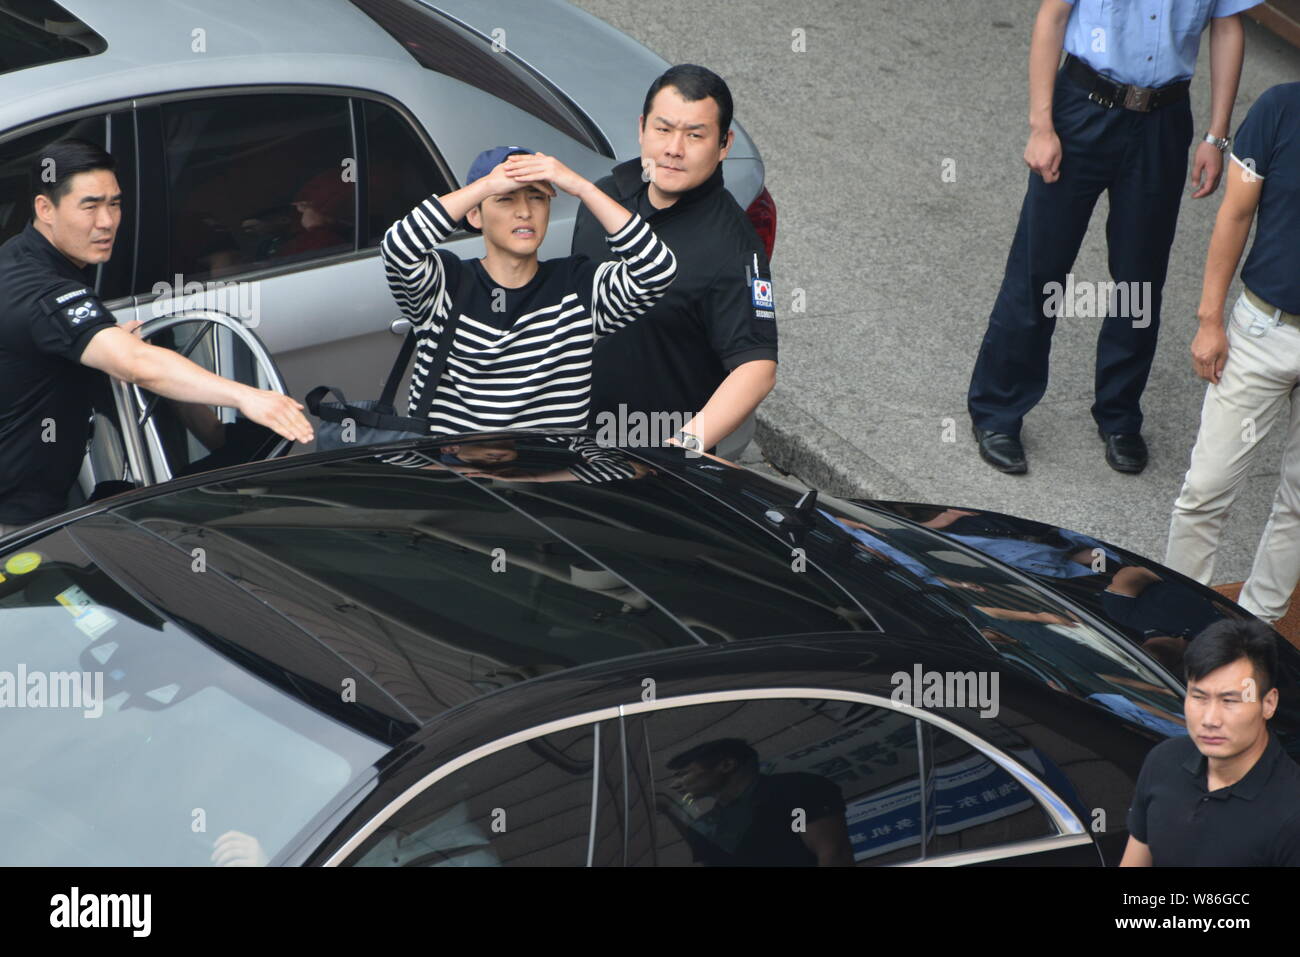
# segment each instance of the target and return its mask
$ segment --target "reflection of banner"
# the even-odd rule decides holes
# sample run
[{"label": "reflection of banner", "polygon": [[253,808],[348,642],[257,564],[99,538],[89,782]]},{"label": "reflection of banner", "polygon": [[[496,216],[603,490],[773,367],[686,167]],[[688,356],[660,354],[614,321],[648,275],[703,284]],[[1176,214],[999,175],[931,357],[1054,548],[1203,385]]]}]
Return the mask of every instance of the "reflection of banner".
[{"label": "reflection of banner", "polygon": [[[909,767],[916,768],[916,737],[914,719],[897,711],[846,703],[858,711],[838,713],[828,706],[815,709],[821,715],[833,717],[840,727],[832,736],[785,753],[761,764],[765,773],[800,771],[819,775],[833,781],[846,793],[860,792],[869,780],[880,781],[884,776],[887,786],[907,775]],[[841,702],[824,702],[823,705],[839,705]]]},{"label": "reflection of banner", "polygon": [[[997,764],[980,754],[975,753],[959,761],[937,767],[934,772],[934,789],[929,796],[937,833],[948,834],[1014,814],[1034,806],[1034,801],[1015,780]],[[855,860],[859,861],[910,845],[919,845],[920,825],[920,783],[916,779],[851,803],[846,807],[846,819]]]}]

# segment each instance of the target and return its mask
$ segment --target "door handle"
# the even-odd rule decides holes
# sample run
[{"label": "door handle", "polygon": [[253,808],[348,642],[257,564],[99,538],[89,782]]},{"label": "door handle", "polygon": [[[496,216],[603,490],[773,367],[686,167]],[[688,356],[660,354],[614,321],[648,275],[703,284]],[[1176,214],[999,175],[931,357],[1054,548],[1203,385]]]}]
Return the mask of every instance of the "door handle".
[{"label": "door handle", "polygon": [[404,336],[411,330],[412,326],[411,321],[405,318],[400,317],[390,321],[390,332],[396,335]]}]

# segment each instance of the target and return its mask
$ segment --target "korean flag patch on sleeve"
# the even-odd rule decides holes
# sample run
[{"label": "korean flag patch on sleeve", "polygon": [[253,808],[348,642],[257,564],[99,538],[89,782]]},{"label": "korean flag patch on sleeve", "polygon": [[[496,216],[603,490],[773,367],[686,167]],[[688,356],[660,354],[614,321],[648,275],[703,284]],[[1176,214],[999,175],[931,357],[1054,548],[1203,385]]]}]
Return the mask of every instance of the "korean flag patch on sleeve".
[{"label": "korean flag patch on sleeve", "polygon": [[108,312],[90,288],[83,287],[49,295],[42,302],[47,313],[60,319],[75,331],[103,321]]},{"label": "korean flag patch on sleeve", "polygon": [[753,268],[750,274],[751,298],[756,318],[775,320],[774,291],[771,279],[763,277],[759,272],[756,254],[753,263]]}]

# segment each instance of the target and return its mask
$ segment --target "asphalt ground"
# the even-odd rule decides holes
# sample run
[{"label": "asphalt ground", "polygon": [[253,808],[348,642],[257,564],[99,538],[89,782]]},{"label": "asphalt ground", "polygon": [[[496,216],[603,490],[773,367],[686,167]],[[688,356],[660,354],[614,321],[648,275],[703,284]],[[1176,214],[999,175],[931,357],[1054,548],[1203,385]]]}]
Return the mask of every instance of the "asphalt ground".
[{"label": "asphalt ground", "polygon": [[[1049,390],[1023,427],[1031,474],[1011,477],[991,470],[977,456],[964,403],[970,373],[1003,272],[1028,174],[1021,158],[1027,133],[1026,63],[1036,0],[814,0],[793,5],[777,0],[655,0],[575,0],[578,4],[672,61],[704,63],[727,78],[736,101],[736,116],[758,144],[779,215],[774,268],[781,342],[778,386],[760,410],[759,443],[772,464],[832,493],[988,508],[1070,527],[1161,559],[1170,515],[1196,433],[1205,384],[1192,373],[1187,350],[1194,333],[1204,258],[1222,190],[1201,201],[1185,195],[1167,283],[1158,353],[1144,401],[1151,465],[1138,477],[1110,470],[1090,415],[1097,320],[1060,319],[1055,333]],[[1281,446],[1276,431],[1265,441],[1225,531],[1214,581],[1231,583],[1245,578],[1276,489]],[[1232,132],[1260,93],[1274,84],[1300,79],[1300,52],[1246,19],[1247,53]],[[1076,280],[1107,281],[1103,196],[1075,269]],[[1208,32],[1191,93],[1198,138],[1209,122]],[[806,311],[791,311],[796,290],[802,290]]]}]

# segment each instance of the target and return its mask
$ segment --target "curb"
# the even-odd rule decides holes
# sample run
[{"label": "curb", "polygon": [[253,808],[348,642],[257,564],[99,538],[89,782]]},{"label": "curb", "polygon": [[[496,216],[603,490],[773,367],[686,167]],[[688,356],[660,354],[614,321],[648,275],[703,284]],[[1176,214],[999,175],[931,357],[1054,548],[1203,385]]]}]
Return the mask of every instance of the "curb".
[{"label": "curb", "polygon": [[793,474],[810,486],[842,498],[860,498],[909,501],[919,501],[917,491],[894,472],[815,419],[792,399],[788,391],[777,385],[762,402],[757,411],[756,439],[766,458],[780,470]]}]

